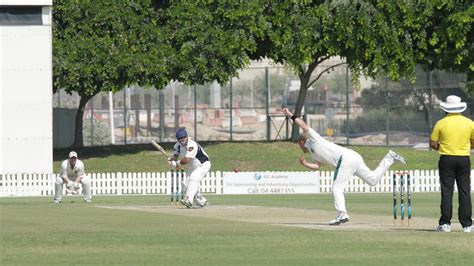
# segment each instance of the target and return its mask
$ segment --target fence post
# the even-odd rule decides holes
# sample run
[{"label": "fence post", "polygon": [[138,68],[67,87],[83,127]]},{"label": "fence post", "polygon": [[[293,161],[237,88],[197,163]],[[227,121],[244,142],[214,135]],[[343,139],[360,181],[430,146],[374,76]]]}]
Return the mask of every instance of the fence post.
[{"label": "fence post", "polygon": [[229,94],[230,100],[229,104],[230,108],[230,112],[229,116],[230,124],[230,141],[233,141],[233,96],[233,90],[232,77],[231,75],[229,83],[230,95]]},{"label": "fence post", "polygon": [[168,171],[166,173],[166,193],[167,195],[171,195],[172,191],[171,190],[171,173],[172,172]]},{"label": "fence post", "polygon": [[159,90],[159,132],[159,137],[160,143],[163,139],[165,134],[165,120],[164,107],[165,103],[164,98],[164,90]]},{"label": "fence post", "polygon": [[270,141],[271,139],[271,124],[270,117],[269,113],[270,113],[269,109],[270,101],[270,92],[269,79],[269,75],[268,66],[266,66],[265,69],[265,88],[266,90],[265,97],[266,95],[265,102],[266,100],[265,104],[267,128],[267,141]]},{"label": "fence post", "polygon": [[321,178],[320,171],[316,171],[315,173],[316,177],[316,189],[317,193],[321,193]]},{"label": "fence post", "polygon": [[348,64],[346,64],[346,144],[349,145],[349,132],[350,128],[349,123],[349,113],[350,109],[349,102],[349,71]]},{"label": "fence post", "polygon": [[115,184],[113,186],[114,189],[111,191],[115,191],[115,194],[118,195],[122,195],[123,193],[123,173],[119,172],[117,173],[111,173],[111,183]]},{"label": "fence post", "polygon": [[194,139],[197,140],[197,109],[197,95],[196,90],[197,92],[196,85],[192,88],[194,88]]},{"label": "fence post", "polygon": [[386,147],[390,146],[389,145],[389,121],[390,113],[389,100],[388,81],[388,77],[385,77],[385,96],[386,114]]},{"label": "fence post", "polygon": [[138,180],[137,182],[138,178],[137,177],[138,173],[134,172],[132,174],[131,172],[132,179],[131,186],[131,190],[133,194],[138,194],[139,189],[138,184]]},{"label": "fence post", "polygon": [[216,190],[216,194],[222,194],[222,172],[218,171],[216,173],[215,184]]}]

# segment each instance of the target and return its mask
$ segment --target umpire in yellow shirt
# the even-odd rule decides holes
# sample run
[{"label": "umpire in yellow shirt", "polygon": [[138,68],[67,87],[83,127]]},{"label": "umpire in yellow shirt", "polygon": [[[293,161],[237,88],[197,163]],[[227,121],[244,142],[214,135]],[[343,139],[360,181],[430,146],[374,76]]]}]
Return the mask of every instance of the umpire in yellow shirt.
[{"label": "umpire in yellow shirt", "polygon": [[470,233],[472,225],[472,211],[470,179],[471,166],[470,161],[470,151],[474,146],[474,124],[472,120],[460,114],[466,109],[466,103],[461,101],[460,97],[453,95],[447,97],[446,102],[441,102],[441,109],[445,111],[446,115],[436,123],[431,134],[430,147],[439,151],[440,157],[438,164],[441,189],[441,216],[439,220],[439,224],[436,230],[440,232],[451,232],[452,202],[454,186],[455,180],[458,189],[459,203],[458,218],[463,228],[463,232]]}]

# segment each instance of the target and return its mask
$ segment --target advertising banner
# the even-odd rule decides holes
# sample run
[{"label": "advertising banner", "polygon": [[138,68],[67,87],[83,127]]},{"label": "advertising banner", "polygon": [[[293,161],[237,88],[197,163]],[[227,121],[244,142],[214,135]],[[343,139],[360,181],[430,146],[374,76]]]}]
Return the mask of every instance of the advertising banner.
[{"label": "advertising banner", "polygon": [[319,187],[318,176],[313,172],[234,172],[225,172],[223,179],[223,194],[286,194],[309,193],[319,193]]}]

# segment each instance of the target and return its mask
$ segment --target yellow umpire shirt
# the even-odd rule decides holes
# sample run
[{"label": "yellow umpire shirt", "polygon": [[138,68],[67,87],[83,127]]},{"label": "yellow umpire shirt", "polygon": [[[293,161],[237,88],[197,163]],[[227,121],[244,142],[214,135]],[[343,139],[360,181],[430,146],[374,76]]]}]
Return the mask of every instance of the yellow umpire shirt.
[{"label": "yellow umpire shirt", "polygon": [[474,122],[458,113],[452,113],[448,114],[437,122],[434,127],[431,136],[431,140],[439,142],[439,155],[465,156],[470,156],[470,140],[474,138]]}]

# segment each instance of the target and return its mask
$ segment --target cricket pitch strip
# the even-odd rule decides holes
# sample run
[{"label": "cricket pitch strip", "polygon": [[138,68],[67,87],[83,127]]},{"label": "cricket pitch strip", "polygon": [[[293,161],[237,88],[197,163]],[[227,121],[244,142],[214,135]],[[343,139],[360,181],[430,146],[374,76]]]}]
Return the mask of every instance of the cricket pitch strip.
[{"label": "cricket pitch strip", "polygon": [[95,206],[100,208],[126,210],[175,215],[207,218],[225,220],[264,224],[276,226],[283,226],[322,230],[379,230],[383,231],[400,230],[433,231],[438,223],[437,219],[419,218],[414,217],[411,221],[409,227],[405,218],[404,224],[400,226],[400,218],[394,226],[393,219],[390,213],[384,216],[353,214],[349,213],[351,220],[338,226],[332,226],[328,224],[330,220],[334,219],[336,211],[327,211],[304,209],[255,206],[237,205],[233,206],[225,205],[212,205],[201,209],[195,209],[177,208],[166,206]]}]

